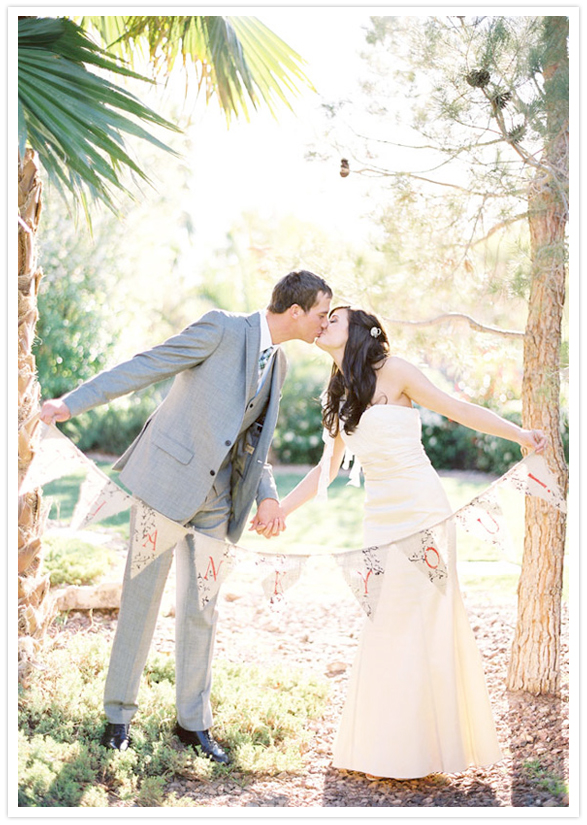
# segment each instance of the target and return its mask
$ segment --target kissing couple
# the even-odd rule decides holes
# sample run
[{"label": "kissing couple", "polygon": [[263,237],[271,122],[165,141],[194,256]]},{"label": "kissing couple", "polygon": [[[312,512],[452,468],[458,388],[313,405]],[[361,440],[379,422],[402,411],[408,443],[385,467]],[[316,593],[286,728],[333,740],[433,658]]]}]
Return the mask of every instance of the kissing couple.
[{"label": "kissing couple", "polygon": [[[418,404],[466,426],[541,452],[547,443],[541,430],[524,430],[487,409],[454,398],[434,386],[417,367],[394,355],[385,328],[373,314],[347,305],[331,309],[332,288],[317,274],[301,269],[287,274],[275,285],[267,308],[247,315],[213,309],[171,338],[92,378],[61,398],[44,401],[39,417],[49,426],[163,380],[174,378],[167,395],[114,467],[131,493],[168,518],[212,538],[238,543],[254,502],[257,506],[249,528],[269,538],[285,529],[286,518],[336,476],[347,446],[359,459],[365,476],[364,545],[383,545],[437,523],[453,512],[439,480],[422,446]],[[333,767],[399,779],[420,777],[436,772],[459,773],[471,765],[486,766],[502,759],[486,688],[481,659],[465,611],[457,580],[455,538],[449,527],[446,592],[437,589],[393,546],[388,554],[383,585],[374,621],[366,619],[357,649],[333,755]],[[194,540],[189,535],[131,578],[131,551],[125,569],[119,615],[104,691],[105,730],[100,741],[104,747],[125,750],[131,743],[130,726],[137,709],[137,696],[173,555],[176,562],[176,733],[181,742],[222,765],[232,758],[212,734],[211,671],[217,617],[216,596],[199,609]],[[323,402],[323,424],[327,434],[324,459],[281,501],[267,456],[275,428],[287,364],[281,344],[293,339],[316,345],[332,357],[332,371]]]}]

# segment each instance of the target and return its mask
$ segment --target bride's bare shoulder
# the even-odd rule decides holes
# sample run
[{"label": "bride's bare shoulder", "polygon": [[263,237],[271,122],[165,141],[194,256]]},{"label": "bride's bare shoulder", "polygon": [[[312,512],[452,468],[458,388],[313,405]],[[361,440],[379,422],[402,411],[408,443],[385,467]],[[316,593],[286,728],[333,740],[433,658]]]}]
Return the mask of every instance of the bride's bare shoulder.
[{"label": "bride's bare shoulder", "polygon": [[402,375],[413,366],[408,361],[398,356],[390,355],[381,366],[381,373],[390,377]]}]

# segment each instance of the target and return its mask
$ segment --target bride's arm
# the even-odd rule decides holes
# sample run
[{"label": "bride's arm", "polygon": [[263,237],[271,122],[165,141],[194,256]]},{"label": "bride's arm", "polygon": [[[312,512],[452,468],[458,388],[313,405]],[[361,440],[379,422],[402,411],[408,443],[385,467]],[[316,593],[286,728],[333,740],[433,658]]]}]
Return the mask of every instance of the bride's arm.
[{"label": "bride's arm", "polygon": [[525,448],[541,453],[547,444],[547,438],[541,430],[525,430],[488,409],[453,397],[436,387],[418,368],[402,359],[395,359],[394,367],[395,376],[403,386],[403,392],[418,404],[472,429],[516,442]]},{"label": "bride's arm", "polygon": [[[299,484],[287,495],[281,500],[281,506],[286,517],[292,512],[311,499],[316,495],[318,491],[322,462],[309,471]],[[336,477],[344,456],[345,445],[339,433],[334,441],[330,465],[328,484]],[[324,453],[326,454],[328,448],[326,446]]]}]

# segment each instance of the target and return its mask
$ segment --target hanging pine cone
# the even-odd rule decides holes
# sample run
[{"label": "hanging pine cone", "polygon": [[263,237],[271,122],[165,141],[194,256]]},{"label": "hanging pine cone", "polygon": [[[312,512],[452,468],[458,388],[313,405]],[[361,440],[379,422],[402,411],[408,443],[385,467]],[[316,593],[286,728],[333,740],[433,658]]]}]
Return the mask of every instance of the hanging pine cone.
[{"label": "hanging pine cone", "polygon": [[470,72],[466,77],[467,82],[474,88],[483,88],[488,85],[490,79],[490,75],[488,71],[484,69],[478,69]]},{"label": "hanging pine cone", "polygon": [[340,176],[344,178],[345,177],[347,177],[350,173],[349,163],[348,160],[343,158],[341,161]]},{"label": "hanging pine cone", "polygon": [[512,143],[516,143],[520,141],[523,137],[525,133],[526,129],[524,124],[520,124],[516,126],[511,130],[507,134],[508,140]]},{"label": "hanging pine cone", "polygon": [[508,91],[497,91],[492,97],[492,101],[498,108],[503,109],[507,106],[507,103],[511,100],[512,94]]}]

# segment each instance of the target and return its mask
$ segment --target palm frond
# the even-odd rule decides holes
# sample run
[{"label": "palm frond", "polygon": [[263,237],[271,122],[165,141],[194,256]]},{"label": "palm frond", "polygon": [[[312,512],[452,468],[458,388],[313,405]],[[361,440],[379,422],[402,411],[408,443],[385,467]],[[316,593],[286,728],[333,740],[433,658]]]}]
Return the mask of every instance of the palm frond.
[{"label": "palm frond", "polygon": [[61,190],[68,189],[85,204],[88,194],[114,208],[113,189],[129,192],[121,180],[121,172],[125,167],[147,182],[148,177],[131,158],[126,147],[125,136],[138,137],[164,150],[175,153],[140,123],[180,131],[177,127],[140,102],[135,96],[96,73],[89,70],[88,66],[126,76],[148,80],[114,59],[89,39],[77,24],[66,18],[26,18],[19,21],[18,89],[19,107],[19,147],[22,157],[27,143],[36,151],[49,176]]},{"label": "palm frond", "polygon": [[207,99],[215,97],[226,114],[228,122],[234,116],[243,116],[249,120],[251,106],[256,110],[263,101],[275,117],[277,100],[291,109],[291,100],[300,90],[301,86],[313,87],[303,70],[304,60],[282,40],[256,18],[244,16],[229,17],[217,16],[88,16],[80,18],[80,25],[95,27],[108,45],[108,51],[133,64],[138,46],[142,47],[153,67],[155,75],[159,72],[169,74],[179,58],[185,68],[188,64],[195,70],[199,88],[203,88]]}]

